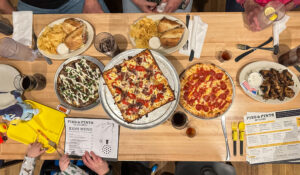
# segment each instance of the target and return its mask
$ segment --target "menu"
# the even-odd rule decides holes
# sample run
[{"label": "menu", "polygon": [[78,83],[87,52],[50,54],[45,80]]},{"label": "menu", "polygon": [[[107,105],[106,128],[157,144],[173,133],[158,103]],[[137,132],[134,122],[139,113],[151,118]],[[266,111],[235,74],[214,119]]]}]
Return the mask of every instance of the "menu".
[{"label": "menu", "polygon": [[246,159],[250,164],[254,164],[272,162],[286,162],[291,161],[300,160],[300,109],[295,109],[293,110],[283,111],[262,113],[254,112],[248,112],[246,116],[244,116],[244,122],[246,126],[245,130],[247,142],[246,150],[247,154]]},{"label": "menu", "polygon": [[119,125],[113,121],[108,119],[98,119],[76,118],[65,118],[66,135],[65,142],[65,153],[71,156],[82,156],[85,151],[93,151],[97,155],[105,159],[116,160],[118,157],[119,130]]}]

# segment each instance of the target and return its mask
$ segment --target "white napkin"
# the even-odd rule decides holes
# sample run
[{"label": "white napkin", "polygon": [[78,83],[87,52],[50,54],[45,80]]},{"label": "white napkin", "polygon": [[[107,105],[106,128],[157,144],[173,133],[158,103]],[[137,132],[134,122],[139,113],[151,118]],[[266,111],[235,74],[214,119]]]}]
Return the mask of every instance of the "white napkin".
[{"label": "white napkin", "polygon": [[273,45],[276,46],[274,45],[279,45],[279,37],[280,33],[286,29],[286,24],[290,17],[287,15],[285,15],[282,19],[273,23]]},{"label": "white napkin", "polygon": [[189,31],[188,44],[188,49],[186,50],[185,51],[182,47],[179,51],[179,53],[189,56],[192,48],[194,51],[194,57],[199,59],[201,55],[202,49],[208,26],[209,25],[205,23],[201,20],[200,16],[195,16],[192,18],[194,19],[189,21],[189,25],[188,28],[190,32]]},{"label": "white napkin", "polygon": [[32,11],[14,11],[13,14],[13,39],[18,42],[30,47],[32,46],[32,42],[33,20],[33,15]]}]

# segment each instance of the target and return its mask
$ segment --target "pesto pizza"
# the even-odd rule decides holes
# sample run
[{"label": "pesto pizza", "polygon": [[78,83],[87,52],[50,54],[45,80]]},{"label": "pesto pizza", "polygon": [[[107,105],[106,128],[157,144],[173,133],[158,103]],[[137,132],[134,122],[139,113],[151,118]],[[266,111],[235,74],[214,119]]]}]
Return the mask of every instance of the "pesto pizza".
[{"label": "pesto pizza", "polygon": [[67,104],[71,106],[76,108],[80,108],[88,106],[96,102],[99,97],[98,88],[101,75],[101,71],[99,67],[94,63],[88,60],[82,58],[70,62],[63,67],[58,76],[57,83],[57,91],[61,99]]}]

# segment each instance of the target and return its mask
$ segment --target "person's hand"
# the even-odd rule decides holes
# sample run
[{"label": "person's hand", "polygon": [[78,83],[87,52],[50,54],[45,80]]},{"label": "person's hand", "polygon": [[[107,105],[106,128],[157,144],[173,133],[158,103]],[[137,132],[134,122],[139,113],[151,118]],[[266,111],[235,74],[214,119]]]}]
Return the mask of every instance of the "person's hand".
[{"label": "person's hand", "polygon": [[182,0],[168,0],[167,4],[164,10],[165,13],[169,13],[173,12],[178,9],[178,8],[182,2]]},{"label": "person's hand", "polygon": [[70,159],[69,159],[68,155],[64,154],[59,160],[59,166],[61,171],[65,171],[68,167],[70,163]]},{"label": "person's hand", "polygon": [[109,168],[107,162],[102,159],[102,158],[98,156],[92,151],[91,150],[90,154],[86,151],[84,155],[83,154],[82,159],[85,165],[89,168],[95,172],[99,175],[103,175],[109,172]]},{"label": "person's hand", "polygon": [[148,13],[152,13],[153,11],[153,9],[155,9],[157,5],[158,4],[154,2],[150,2],[146,0],[132,0],[132,2],[138,6],[143,12]]},{"label": "person's hand", "polygon": [[101,6],[98,1],[99,0],[85,0],[83,9],[83,13],[104,13],[104,11],[103,11]]},{"label": "person's hand", "polygon": [[39,156],[45,152],[45,149],[42,148],[42,144],[38,142],[33,142],[35,143],[30,144],[27,151],[27,156],[33,158],[35,158]]}]

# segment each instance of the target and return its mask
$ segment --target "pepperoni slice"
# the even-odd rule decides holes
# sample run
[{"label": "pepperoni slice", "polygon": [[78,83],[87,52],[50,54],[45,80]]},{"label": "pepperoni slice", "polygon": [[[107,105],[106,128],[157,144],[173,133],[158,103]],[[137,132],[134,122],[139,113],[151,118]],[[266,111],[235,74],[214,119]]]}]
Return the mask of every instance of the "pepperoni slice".
[{"label": "pepperoni slice", "polygon": [[198,104],[197,103],[196,108],[198,111],[202,110],[202,105]]},{"label": "pepperoni slice", "polygon": [[203,97],[206,102],[210,101],[210,96],[208,95],[206,95]]},{"label": "pepperoni slice", "polygon": [[216,95],[215,94],[211,94],[210,96],[210,100],[213,101],[216,99]]},{"label": "pepperoni slice", "polygon": [[223,109],[224,107],[227,103],[226,100],[223,104],[218,107],[219,109]]},{"label": "pepperoni slice", "polygon": [[212,91],[213,93],[217,93],[219,90],[219,88],[217,87],[213,87]]},{"label": "pepperoni slice", "polygon": [[156,87],[158,90],[162,90],[164,87],[164,85],[163,84],[160,84],[156,85]]},{"label": "pepperoni slice", "polygon": [[209,110],[209,107],[207,106],[203,106],[203,110],[206,112],[210,111]]},{"label": "pepperoni slice", "polygon": [[215,79],[221,80],[223,76],[223,73],[217,73],[215,77],[217,78]]},{"label": "pepperoni slice", "polygon": [[211,76],[215,76],[215,74],[216,74],[214,70],[210,70],[210,74]]},{"label": "pepperoni slice", "polygon": [[212,105],[216,108],[218,108],[220,105],[220,103],[216,102]]},{"label": "pepperoni slice", "polygon": [[194,102],[194,100],[188,100],[188,102],[187,100],[188,104],[192,106]]},{"label": "pepperoni slice", "polygon": [[225,100],[227,95],[224,93],[223,92],[220,96],[219,94],[219,98]]},{"label": "pepperoni slice", "polygon": [[229,94],[229,90],[227,90],[224,92],[227,96]]},{"label": "pepperoni slice", "polygon": [[222,90],[228,89],[227,88],[227,86],[225,82],[223,81],[222,80],[220,85]]}]

